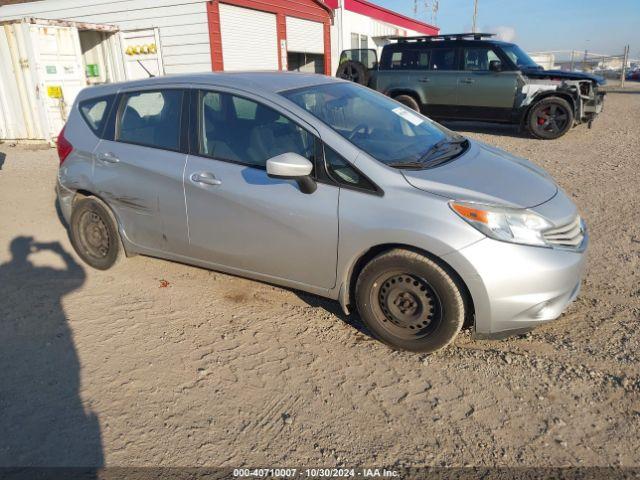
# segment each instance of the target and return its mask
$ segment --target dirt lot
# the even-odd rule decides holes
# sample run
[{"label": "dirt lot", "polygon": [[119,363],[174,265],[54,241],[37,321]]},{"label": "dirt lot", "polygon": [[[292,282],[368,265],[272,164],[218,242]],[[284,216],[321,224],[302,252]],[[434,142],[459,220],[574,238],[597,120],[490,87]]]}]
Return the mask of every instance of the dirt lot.
[{"label": "dirt lot", "polygon": [[357,316],[345,317],[333,302],[213,272],[145,257],[132,257],[107,273],[89,269],[74,254],[54,208],[55,152],[0,145],[0,377],[0,465],[330,466],[381,465],[640,465],[640,209],[640,92],[610,94],[604,113],[590,130],[580,126],[558,141],[536,141],[519,135],[510,127],[455,125],[456,129],[534,161],[548,170],[576,201],[591,229],[588,269],[581,296],[559,320],[523,337],[504,341],[473,341],[467,330],[445,351],[429,357],[392,351],[360,332]]}]

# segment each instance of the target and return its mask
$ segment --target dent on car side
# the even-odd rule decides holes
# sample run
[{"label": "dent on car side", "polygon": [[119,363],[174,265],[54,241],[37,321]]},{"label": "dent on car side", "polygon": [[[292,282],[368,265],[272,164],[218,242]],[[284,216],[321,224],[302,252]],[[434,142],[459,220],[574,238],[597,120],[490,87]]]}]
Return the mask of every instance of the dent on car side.
[{"label": "dent on car side", "polygon": [[[136,221],[125,220],[120,206],[125,205],[143,219],[150,216],[154,201],[160,204],[160,190],[143,202],[136,198],[134,191],[126,199],[104,187],[119,181],[116,167],[97,165],[93,154],[103,141],[97,138],[79,114],[78,103],[97,94],[89,89],[82,91],[73,107],[67,126],[73,137],[74,151],[59,169],[58,196],[63,215],[69,222],[75,198],[86,193],[96,196],[109,206],[116,218],[125,250],[129,254],[141,253],[214,269],[303,290],[340,301],[345,312],[354,304],[353,287],[362,259],[375,252],[394,247],[411,249],[436,259],[460,280],[469,295],[477,334],[490,336],[498,332],[525,329],[556,317],[577,293],[584,260],[582,251],[568,251],[511,244],[491,239],[472,227],[453,211],[450,204],[452,200],[495,202],[519,208],[530,208],[561,226],[577,213],[575,207],[544,171],[525,160],[515,158],[495,148],[471,141],[468,149],[455,161],[425,172],[410,172],[388,166],[370,156],[304,109],[273,91],[257,89],[253,92],[250,83],[235,85],[227,80],[217,84],[205,76],[194,76],[183,82],[167,78],[153,79],[152,85],[157,88],[203,88],[238,94],[263,103],[303,125],[320,138],[325,145],[339,153],[378,187],[378,192],[366,192],[340,187],[337,205],[327,204],[327,208],[335,210],[338,228],[335,251],[335,280],[332,285],[311,284],[227,264],[215,263],[199,257],[197,249],[190,247],[188,216],[195,212],[185,212],[183,253],[179,254],[161,242],[156,245],[140,245],[131,240],[129,228],[137,228]],[[481,176],[481,169],[464,182],[460,175],[465,166],[477,164],[484,158],[487,175],[497,175],[502,164],[514,179],[521,174],[540,183],[529,187],[531,195],[510,195],[503,191],[495,198],[482,191],[493,188],[491,178]],[[100,95],[150,87],[146,81],[132,84],[100,86]],[[327,269],[326,255],[308,257],[300,268]],[[170,200],[172,215],[180,215],[187,199],[177,197]],[[187,153],[180,181],[186,182]]]}]

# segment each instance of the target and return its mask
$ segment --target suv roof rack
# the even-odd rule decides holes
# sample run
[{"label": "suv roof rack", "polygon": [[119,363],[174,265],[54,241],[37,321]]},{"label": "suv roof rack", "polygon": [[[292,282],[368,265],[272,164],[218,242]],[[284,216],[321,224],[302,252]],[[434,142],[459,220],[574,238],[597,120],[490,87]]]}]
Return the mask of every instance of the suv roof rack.
[{"label": "suv roof rack", "polygon": [[458,33],[456,34],[433,35],[429,36],[413,36],[409,37],[397,36],[387,37],[391,40],[397,40],[398,42],[415,41],[422,41],[445,40],[462,40],[464,39],[481,40],[484,38],[489,38],[496,35],[492,33]]}]

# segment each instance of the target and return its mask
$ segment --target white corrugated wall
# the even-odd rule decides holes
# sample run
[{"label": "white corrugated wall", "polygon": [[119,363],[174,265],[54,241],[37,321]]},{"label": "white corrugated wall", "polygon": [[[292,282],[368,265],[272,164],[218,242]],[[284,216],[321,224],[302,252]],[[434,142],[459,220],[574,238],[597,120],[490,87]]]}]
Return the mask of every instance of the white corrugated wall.
[{"label": "white corrugated wall", "polygon": [[159,27],[164,68],[166,74],[211,71],[211,59],[206,7],[206,2],[202,0],[117,0],[113,1],[101,0],[44,0],[0,7],[0,20],[7,20],[28,17],[65,20],[116,25],[122,30],[141,29]]}]

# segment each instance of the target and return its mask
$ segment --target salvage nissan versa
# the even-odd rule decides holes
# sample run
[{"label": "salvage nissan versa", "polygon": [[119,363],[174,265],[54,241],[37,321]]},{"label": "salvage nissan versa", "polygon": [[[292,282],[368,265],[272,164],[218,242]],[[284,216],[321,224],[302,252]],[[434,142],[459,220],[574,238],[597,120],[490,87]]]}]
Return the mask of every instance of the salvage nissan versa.
[{"label": "salvage nissan versa", "polygon": [[522,332],[559,316],[578,293],[588,237],[575,205],[544,171],[527,161],[452,132],[384,95],[350,82],[317,75],[267,72],[207,74],[158,78],[89,88],[80,93],[58,141],[60,160],[58,198],[75,250],[86,263],[101,270],[111,268],[123,255],[146,254],[273,283],[338,300],[345,312],[355,308],[373,336],[395,348],[429,353],[450,344],[468,318],[478,337],[496,337]]}]

